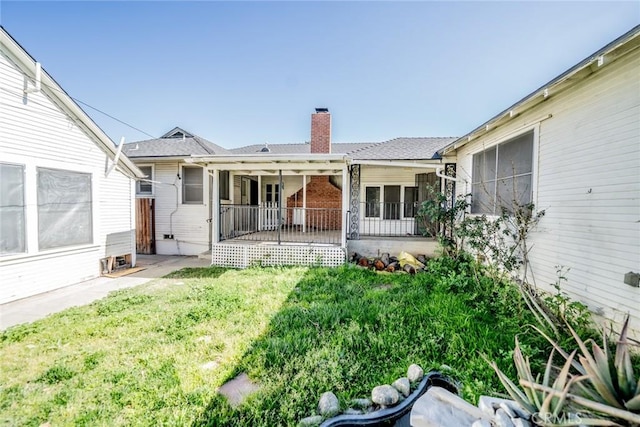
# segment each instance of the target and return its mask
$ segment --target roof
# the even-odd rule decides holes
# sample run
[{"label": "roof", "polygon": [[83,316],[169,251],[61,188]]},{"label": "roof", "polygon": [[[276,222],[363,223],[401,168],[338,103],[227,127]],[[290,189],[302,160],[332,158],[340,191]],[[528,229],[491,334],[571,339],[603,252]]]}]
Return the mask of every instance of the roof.
[{"label": "roof", "polygon": [[437,151],[458,138],[454,137],[401,137],[368,146],[349,153],[350,157],[355,160],[421,160],[436,159],[440,158]]},{"label": "roof", "polygon": [[[171,131],[164,135],[160,138],[128,143],[123,147],[123,151],[128,157],[133,159],[140,158],[161,158],[188,157],[194,155],[227,155],[232,153],[227,150],[207,140],[176,127]],[[181,136],[175,138],[176,134]]]},{"label": "roof", "polygon": [[[283,154],[305,154],[310,153],[310,144],[306,143],[297,143],[295,144],[255,144],[228,150],[233,154],[249,154],[260,153]],[[375,144],[373,143],[332,143],[332,154],[347,154],[359,149],[365,148]],[[268,151],[264,150],[268,147]]]},{"label": "roof", "polygon": [[[62,88],[42,67],[41,72],[41,90],[63,111],[74,120],[83,131],[87,133],[92,141],[112,160],[116,159],[117,146],[106,134]],[[3,50],[12,55],[12,59],[24,74],[31,80],[35,80],[36,68],[36,60],[0,25],[0,46]],[[118,159],[117,166],[124,172],[132,177],[141,178],[145,176],[130,160],[123,156]]]},{"label": "roof", "polygon": [[463,146],[484,132],[487,132],[499,126],[513,117],[519,115],[558,93],[568,86],[572,85],[591,74],[595,70],[611,62],[628,52],[640,46],[640,24],[608,44],[566,71],[540,87],[465,135],[455,140],[439,151],[440,154],[446,154]]}]

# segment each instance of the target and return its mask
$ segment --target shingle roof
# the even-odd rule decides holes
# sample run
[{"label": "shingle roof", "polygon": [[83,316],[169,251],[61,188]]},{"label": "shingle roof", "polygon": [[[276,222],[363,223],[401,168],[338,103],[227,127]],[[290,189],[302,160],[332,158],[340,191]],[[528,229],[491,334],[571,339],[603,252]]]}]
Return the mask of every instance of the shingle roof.
[{"label": "shingle roof", "polygon": [[[251,154],[265,152],[272,154],[303,154],[310,153],[310,144],[306,143],[298,143],[296,144],[256,144],[229,150],[232,154]],[[332,143],[332,154],[347,154],[353,151],[371,146],[375,143]],[[261,151],[267,147],[268,147],[269,151]]]},{"label": "shingle roof", "polygon": [[372,145],[349,153],[351,158],[357,160],[417,160],[434,159],[439,158],[437,151],[458,138],[454,137],[414,137],[410,138],[404,137],[390,140]]},{"label": "shingle roof", "polygon": [[159,158],[166,157],[187,157],[193,155],[212,155],[231,154],[229,151],[203,138],[196,136],[186,138],[161,138],[129,143],[125,144],[122,151],[130,158],[148,158],[155,157]]}]

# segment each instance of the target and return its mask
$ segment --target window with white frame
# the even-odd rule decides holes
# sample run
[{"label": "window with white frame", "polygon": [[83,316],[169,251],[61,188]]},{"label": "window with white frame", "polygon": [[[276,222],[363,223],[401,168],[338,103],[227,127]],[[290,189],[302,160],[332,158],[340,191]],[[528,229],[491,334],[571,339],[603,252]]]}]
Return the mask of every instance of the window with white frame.
[{"label": "window with white frame", "polygon": [[25,198],[24,165],[0,163],[0,256],[22,253],[26,252]]},{"label": "window with white frame", "polygon": [[150,166],[137,166],[146,177],[142,180],[138,180],[136,184],[136,194],[146,196],[153,195],[153,186],[152,182],[148,182],[153,180],[153,167],[149,165]]},{"label": "window with white frame", "polygon": [[184,166],[182,169],[182,204],[203,204],[203,169],[196,166]]},{"label": "window with white frame", "polygon": [[38,241],[40,250],[92,243],[93,239],[92,204],[92,183],[91,174],[72,171],[43,168],[37,168]]},{"label": "window with white frame", "polygon": [[365,217],[372,218],[380,218],[380,187],[366,187],[365,192]]},{"label": "window with white frame", "polygon": [[471,213],[495,215],[500,214],[503,208],[512,211],[514,204],[523,205],[532,202],[532,187],[534,132],[530,131],[526,133],[494,146],[473,155],[472,163],[472,194]]}]

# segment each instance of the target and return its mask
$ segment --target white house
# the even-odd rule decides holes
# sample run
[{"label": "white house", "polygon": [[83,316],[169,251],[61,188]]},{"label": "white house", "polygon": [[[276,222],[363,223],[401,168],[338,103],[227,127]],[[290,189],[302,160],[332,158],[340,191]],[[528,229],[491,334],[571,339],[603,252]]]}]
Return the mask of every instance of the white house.
[{"label": "white house", "polygon": [[135,264],[135,178],[144,176],[130,160],[117,154],[117,148],[109,138],[41,67],[4,29],[0,27],[0,203],[0,304],[97,277],[106,269]]},{"label": "white house", "polygon": [[630,31],[445,148],[442,154],[457,156],[457,175],[466,182],[457,184],[457,194],[472,193],[472,213],[494,214],[502,199],[510,197],[515,179],[518,196],[522,202],[531,202],[547,212],[531,237],[531,262],[536,284],[544,288],[556,281],[557,265],[569,269],[565,290],[574,298],[587,304],[593,312],[619,322],[627,312],[631,315],[630,327],[640,336],[640,289],[637,282],[640,269],[640,25]]},{"label": "white house", "polygon": [[321,256],[329,266],[343,263],[347,249],[373,255],[381,251],[398,252],[400,247],[419,253],[432,253],[436,247],[434,239],[424,240],[414,218],[419,202],[424,199],[424,183],[436,181],[435,171],[448,163],[436,151],[456,138],[399,138],[378,143],[331,143],[331,116],[327,109],[319,108],[311,117],[310,143],[253,145],[228,151],[177,126],[161,138],[125,144],[124,151],[150,178],[138,185],[138,252],[146,253],[194,255],[213,251],[213,264],[243,266],[259,258],[262,263],[316,262]]}]

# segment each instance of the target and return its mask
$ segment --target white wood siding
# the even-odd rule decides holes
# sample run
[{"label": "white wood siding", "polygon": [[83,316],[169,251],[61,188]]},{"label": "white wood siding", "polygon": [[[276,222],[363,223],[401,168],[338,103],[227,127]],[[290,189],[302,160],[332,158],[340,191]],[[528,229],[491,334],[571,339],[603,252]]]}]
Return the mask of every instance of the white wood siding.
[{"label": "white wood siding", "polygon": [[[6,302],[65,286],[99,276],[101,272],[100,260],[107,254],[119,255],[135,254],[134,237],[135,222],[132,207],[132,181],[116,169],[112,171],[108,178],[104,177],[106,155],[87,135],[42,92],[23,95],[25,77],[9,57],[2,52],[0,59],[0,160],[25,165],[27,232],[27,253],[0,257],[0,303]],[[38,251],[36,184],[36,167],[47,167],[87,173],[91,173],[93,198],[93,243],[87,245]]]},{"label": "white wood siding", "polygon": [[[202,169],[203,177],[203,204],[182,204],[182,181],[178,179],[181,163],[176,161],[168,163],[155,163],[155,180],[162,184],[154,183],[155,209],[156,253],[170,255],[196,255],[205,252],[209,249],[209,224],[206,220],[210,217],[209,194],[209,180],[206,170]],[[165,235],[173,235],[173,239],[164,239]]]},{"label": "white wood siding", "polygon": [[[534,166],[537,182],[534,188],[534,201],[539,209],[546,209],[546,215],[531,238],[533,248],[531,259],[538,287],[556,281],[556,265],[570,268],[565,289],[572,297],[585,303],[595,312],[617,322],[627,313],[632,313],[631,326],[640,337],[640,289],[623,284],[624,274],[630,271],[640,272],[640,78],[640,50],[636,51],[611,63],[564,92],[552,97],[524,115],[458,150],[458,173],[470,179],[472,154],[500,140],[529,121],[551,114],[551,118],[541,122],[538,129],[537,162]],[[470,189],[458,186],[459,194]]]}]

